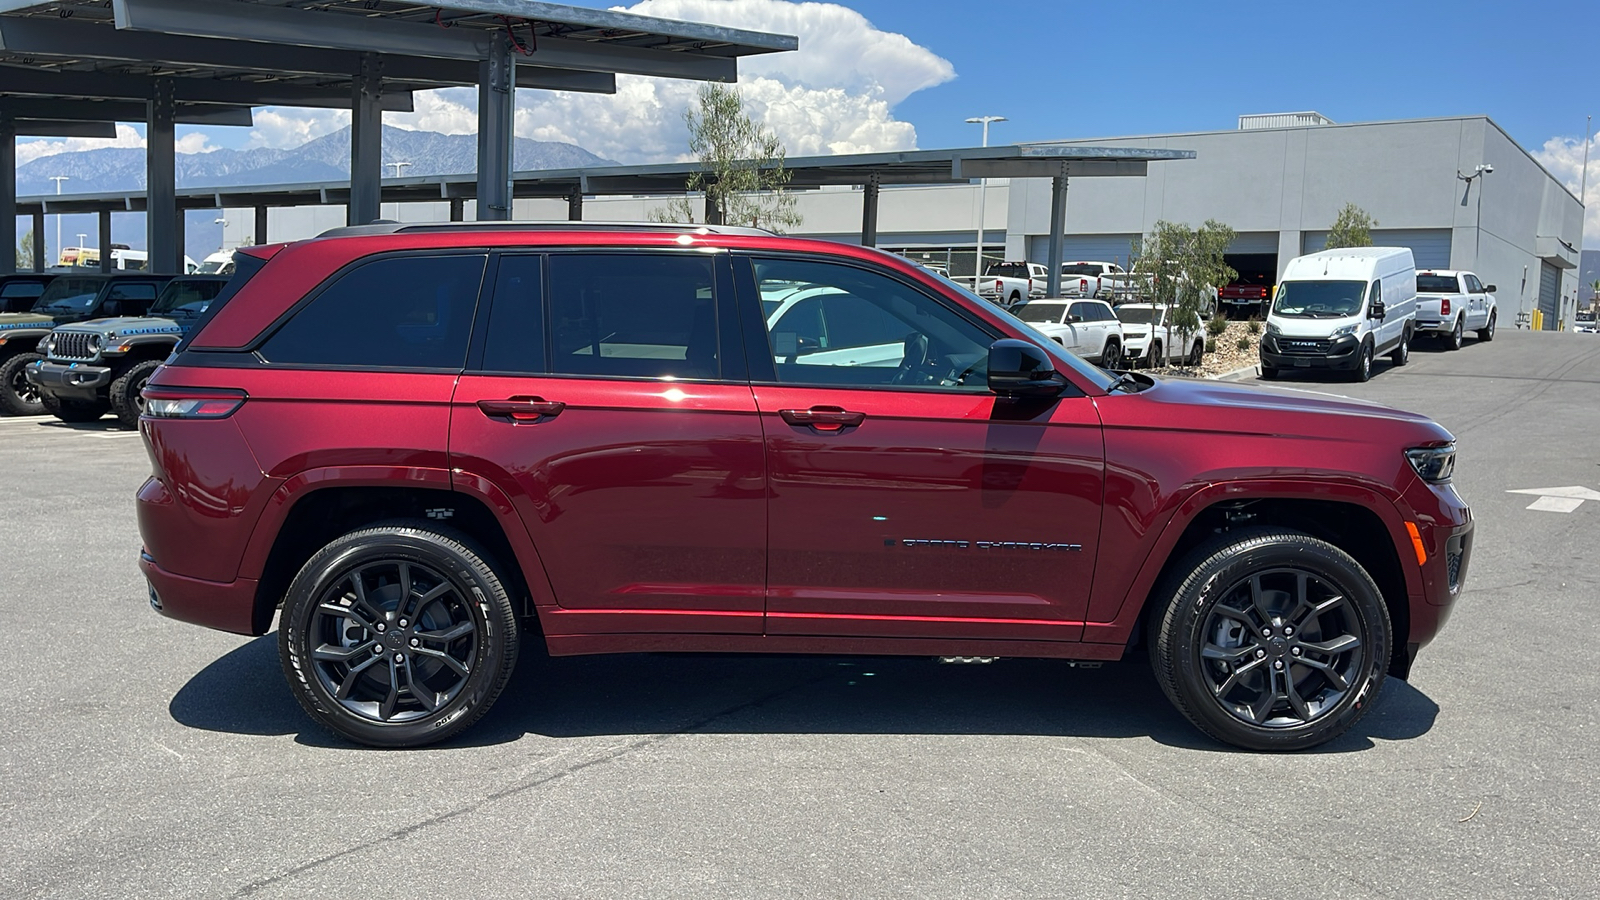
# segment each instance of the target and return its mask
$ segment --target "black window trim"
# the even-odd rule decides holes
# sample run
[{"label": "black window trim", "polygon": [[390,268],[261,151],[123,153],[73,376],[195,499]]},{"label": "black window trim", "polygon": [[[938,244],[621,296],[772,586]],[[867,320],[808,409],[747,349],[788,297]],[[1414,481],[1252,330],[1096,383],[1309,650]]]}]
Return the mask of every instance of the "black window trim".
[{"label": "black window trim", "polygon": [[[738,329],[737,291],[729,252],[723,247],[657,247],[620,245],[612,246],[502,248],[491,253],[492,274],[486,274],[475,318],[474,341],[469,350],[465,374],[491,377],[557,379],[664,384],[726,384],[747,385],[749,381],[744,348]],[[641,376],[552,372],[554,331],[551,325],[550,292],[551,258],[558,256],[593,256],[597,255],[688,256],[712,259],[713,308],[718,331],[719,376],[712,378],[689,378],[678,376]],[[537,256],[541,258],[541,301],[545,343],[543,370],[539,372],[483,369],[483,357],[487,342],[487,326],[492,314],[500,260],[507,256]]]},{"label": "black window trim", "polygon": [[[467,343],[469,354],[477,329],[478,311],[483,305],[484,283],[494,249],[482,247],[449,247],[441,248],[394,250],[365,255],[352,259],[331,273],[292,305],[246,345],[230,352],[255,360],[255,364],[274,369],[317,371],[348,371],[389,373],[460,374],[465,366],[432,367],[428,366],[377,366],[356,364],[275,362],[266,359],[261,352],[263,346],[303,309],[308,306],[340,280],[345,274],[367,264],[393,258],[484,257],[484,263],[477,292],[473,302],[473,311]],[[197,323],[191,334],[197,333],[203,323]],[[212,309],[218,305],[214,300]]]},{"label": "black window trim", "polygon": [[[756,259],[781,258],[845,266],[888,278],[936,303],[988,336],[991,343],[1006,336],[992,326],[894,270],[843,257],[821,256],[813,252],[753,249],[733,251],[732,256],[742,261],[734,269],[740,291],[739,304],[751,383],[764,386],[829,390],[901,391],[968,396],[979,394],[996,395],[986,390],[925,385],[860,385],[819,382],[786,382],[778,380],[764,317],[760,315],[761,299],[753,265]],[[749,319],[752,315],[755,320],[752,326]]]}]

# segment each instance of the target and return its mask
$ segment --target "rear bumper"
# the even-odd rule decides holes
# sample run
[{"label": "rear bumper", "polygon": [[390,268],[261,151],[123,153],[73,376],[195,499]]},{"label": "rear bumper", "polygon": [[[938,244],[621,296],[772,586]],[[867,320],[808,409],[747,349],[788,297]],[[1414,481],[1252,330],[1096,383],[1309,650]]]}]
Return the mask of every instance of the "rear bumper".
[{"label": "rear bumper", "polygon": [[57,363],[46,360],[32,363],[25,367],[25,375],[30,384],[54,396],[62,398],[95,400],[105,395],[114,371],[108,367]]},{"label": "rear bumper", "polygon": [[1431,332],[1444,333],[1452,333],[1455,323],[1455,319],[1442,320],[1434,320],[1424,319],[1419,317],[1415,322],[1413,333]]},{"label": "rear bumper", "polygon": [[263,623],[255,621],[256,579],[238,578],[231,582],[213,582],[181,576],[162,569],[148,553],[141,551],[139,566],[149,585],[151,606],[158,612],[167,617],[215,629],[246,635],[264,634],[271,622],[271,609],[267,610]]}]

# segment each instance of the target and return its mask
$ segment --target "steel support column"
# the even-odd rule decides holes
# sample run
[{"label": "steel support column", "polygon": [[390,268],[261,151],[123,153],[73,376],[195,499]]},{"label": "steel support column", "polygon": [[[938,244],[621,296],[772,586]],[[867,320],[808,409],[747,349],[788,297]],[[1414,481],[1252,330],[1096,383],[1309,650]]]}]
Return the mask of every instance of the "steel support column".
[{"label": "steel support column", "polygon": [[0,240],[5,247],[0,253],[0,275],[16,272],[16,251],[18,247],[18,237],[16,223],[16,138],[15,126],[10,118],[0,113]]},{"label": "steel support column", "polygon": [[177,274],[181,272],[181,246],[177,231],[177,211],[175,181],[175,115],[174,88],[170,79],[160,78],[154,81],[153,94],[147,105],[146,137],[147,187],[146,225],[149,271],[158,274]]},{"label": "steel support column", "polygon": [[514,128],[515,72],[516,62],[507,36],[497,34],[491,41],[489,58],[480,63],[477,181],[477,220],[510,220],[512,209],[511,166]]},{"label": "steel support column", "polygon": [[583,221],[583,195],[581,191],[575,190],[568,195],[568,220],[576,222]]},{"label": "steel support column", "polygon": [[449,220],[453,222],[459,222],[464,221],[464,198],[458,197],[449,198]]},{"label": "steel support column", "polygon": [[365,53],[352,83],[351,182],[350,202],[347,207],[347,225],[366,225],[381,217],[382,152],[381,148],[382,112],[381,102],[383,89],[381,61],[375,53]]},{"label": "steel support column", "polygon": [[45,226],[46,218],[43,210],[33,213],[31,226],[34,264],[34,271],[41,272],[50,267],[46,259]]},{"label": "steel support column", "polygon": [[104,273],[112,272],[112,214],[110,209],[101,209],[98,213],[98,228],[99,270]]},{"label": "steel support column", "polygon": [[1047,285],[1045,295],[1052,298],[1061,296],[1061,269],[1063,262],[1063,251],[1069,165],[1063,161],[1060,173],[1052,178],[1052,186],[1050,220],[1048,240]]},{"label": "steel support column", "polygon": [[182,209],[177,209],[173,219],[173,229],[175,250],[174,269],[175,274],[187,274],[184,262],[186,242],[186,211]]},{"label": "steel support column", "polygon": [[877,241],[880,182],[879,176],[873,175],[863,186],[863,214],[861,238],[861,245],[867,247],[875,247]]},{"label": "steel support column", "polygon": [[255,206],[254,211],[254,230],[253,239],[255,245],[262,245],[268,243],[268,208],[264,206]]}]

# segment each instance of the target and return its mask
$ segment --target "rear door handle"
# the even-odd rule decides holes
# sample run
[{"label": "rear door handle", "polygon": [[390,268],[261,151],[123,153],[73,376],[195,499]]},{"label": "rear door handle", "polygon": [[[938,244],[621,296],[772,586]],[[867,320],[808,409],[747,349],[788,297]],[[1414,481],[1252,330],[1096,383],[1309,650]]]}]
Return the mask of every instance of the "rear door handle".
[{"label": "rear door handle", "polygon": [[840,432],[844,427],[859,426],[865,419],[865,413],[844,410],[840,407],[826,406],[818,406],[808,409],[787,409],[779,410],[779,415],[788,423],[794,425],[808,425],[820,432]]},{"label": "rear door handle", "polygon": [[507,419],[514,423],[521,422],[534,422],[559,415],[566,408],[563,401],[548,401],[538,397],[514,397],[502,400],[481,400],[476,403],[479,408],[487,417]]}]

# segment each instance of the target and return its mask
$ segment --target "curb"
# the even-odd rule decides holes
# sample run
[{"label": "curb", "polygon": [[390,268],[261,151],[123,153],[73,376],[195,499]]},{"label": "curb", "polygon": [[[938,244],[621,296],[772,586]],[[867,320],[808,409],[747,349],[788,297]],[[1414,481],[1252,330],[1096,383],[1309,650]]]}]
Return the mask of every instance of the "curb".
[{"label": "curb", "polygon": [[1214,380],[1236,382],[1255,377],[1258,373],[1258,364],[1251,364],[1231,371],[1206,377],[1210,380]]}]

